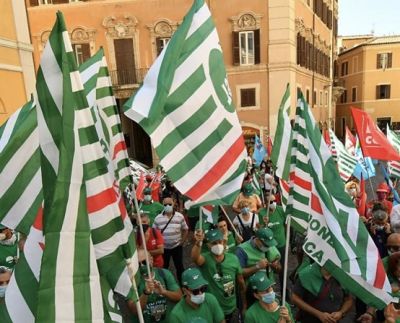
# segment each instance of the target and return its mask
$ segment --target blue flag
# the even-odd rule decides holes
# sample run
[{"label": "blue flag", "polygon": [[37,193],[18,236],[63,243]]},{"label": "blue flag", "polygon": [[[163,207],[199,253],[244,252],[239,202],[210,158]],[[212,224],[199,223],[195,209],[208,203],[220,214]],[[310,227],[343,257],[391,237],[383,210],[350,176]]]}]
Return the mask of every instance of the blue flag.
[{"label": "blue flag", "polygon": [[375,176],[375,167],[372,158],[363,156],[360,144],[358,138],[357,139],[355,150],[355,157],[357,158],[358,162],[358,163],[353,173],[353,175],[359,179],[360,180],[362,175],[362,178],[367,179]]},{"label": "blue flag", "polygon": [[255,165],[258,166],[260,165],[263,160],[263,159],[266,154],[266,150],[260,139],[256,134],[255,136],[254,151],[252,157],[255,162]]},{"label": "blue flag", "polygon": [[393,195],[393,206],[399,204],[400,204],[400,198],[395,188],[391,179],[390,178],[389,174],[386,169],[382,164],[380,164],[382,172],[382,173],[384,176],[386,182],[390,188],[391,192]]}]

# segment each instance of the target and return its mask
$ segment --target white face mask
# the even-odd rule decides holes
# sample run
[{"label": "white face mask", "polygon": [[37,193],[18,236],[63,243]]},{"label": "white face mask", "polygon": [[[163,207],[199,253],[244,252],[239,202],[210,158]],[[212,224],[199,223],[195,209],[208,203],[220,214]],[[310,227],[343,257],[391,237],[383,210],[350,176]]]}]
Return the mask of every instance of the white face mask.
[{"label": "white face mask", "polygon": [[275,210],[276,208],[276,202],[271,202],[269,206],[269,207],[271,210]]},{"label": "white face mask", "polygon": [[4,286],[0,286],[0,298],[4,298],[5,297],[5,293],[8,285],[2,285]]},{"label": "white face mask", "polygon": [[13,233],[11,238],[6,240],[1,240],[0,238],[0,245],[14,245],[17,239],[17,237],[15,233]]},{"label": "white face mask", "polygon": [[171,205],[165,205],[164,207],[164,211],[167,213],[169,213],[173,212],[173,206]]},{"label": "white face mask", "polygon": [[224,249],[225,249],[223,244],[216,244],[218,245],[213,245],[211,248],[211,252],[215,255],[222,255],[224,251]]},{"label": "white face mask", "polygon": [[150,195],[145,195],[144,197],[144,201],[149,202],[152,200],[152,196]]},{"label": "white face mask", "polygon": [[205,299],[205,293],[200,293],[202,294],[196,295],[191,294],[191,301],[196,304],[199,305],[203,303]]}]

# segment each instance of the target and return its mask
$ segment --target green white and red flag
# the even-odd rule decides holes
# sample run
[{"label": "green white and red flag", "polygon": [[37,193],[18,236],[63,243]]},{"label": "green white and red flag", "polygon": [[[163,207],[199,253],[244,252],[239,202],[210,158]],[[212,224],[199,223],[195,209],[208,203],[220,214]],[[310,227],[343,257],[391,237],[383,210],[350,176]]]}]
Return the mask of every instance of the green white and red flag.
[{"label": "green white and red flag", "polygon": [[221,49],[217,32],[209,10],[203,0],[196,0],[172,38],[151,67],[142,86],[137,92],[125,105],[125,115],[139,124],[149,135],[162,165],[168,176],[180,192],[190,198],[189,205],[224,204],[231,204],[240,191],[246,167],[246,151],[240,126],[229,88]]},{"label": "green white and red flag", "polygon": [[[389,125],[387,125],[387,133],[386,131],[387,138],[390,143],[395,150],[399,153],[400,153],[400,139],[398,135],[392,130],[389,127]],[[391,177],[392,176],[398,178],[400,178],[400,162],[398,161],[389,161],[388,164],[388,171]]]},{"label": "green white and red flag", "polygon": [[288,83],[285,92],[282,98],[278,114],[278,122],[274,138],[274,141],[270,158],[273,164],[276,168],[275,173],[280,179],[288,180],[289,174],[291,143],[292,130],[289,117],[290,111],[290,86]]},{"label": "green white and red flag", "polygon": [[348,127],[346,125],[345,136],[345,147],[348,152],[352,155],[355,155],[356,153],[356,143],[357,143],[356,139],[353,135]]},{"label": "green white and red flag", "polygon": [[353,203],[350,198],[345,192],[343,183],[340,178],[330,152],[323,139],[319,129],[302,95],[301,94],[298,104],[293,132],[293,138],[290,180],[290,189],[286,211],[298,224],[305,223],[306,239],[303,248],[306,253],[321,266],[325,267],[350,293],[358,297],[366,304],[381,309],[391,302],[396,301],[390,294],[391,288],[377,249],[365,226],[361,221]]}]

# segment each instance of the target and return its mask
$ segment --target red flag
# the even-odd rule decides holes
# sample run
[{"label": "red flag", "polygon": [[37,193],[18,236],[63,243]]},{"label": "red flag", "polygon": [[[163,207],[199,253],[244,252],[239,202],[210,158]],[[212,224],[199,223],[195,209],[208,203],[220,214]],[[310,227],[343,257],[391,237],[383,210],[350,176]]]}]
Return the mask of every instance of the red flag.
[{"label": "red flag", "polygon": [[345,146],[348,152],[352,154],[353,155],[355,155],[356,140],[355,138],[347,126],[346,127],[345,142]]},{"label": "red flag", "polygon": [[365,112],[359,109],[351,107],[351,110],[355,125],[362,150],[364,157],[369,157],[380,160],[388,160],[390,161],[395,160],[400,161],[400,156],[394,148],[390,144],[386,137],[373,121],[371,117]]},{"label": "red flag", "polygon": [[136,189],[136,196],[138,200],[143,200],[143,191],[146,186],[145,179],[145,177],[143,173],[141,173],[140,176],[138,185]]},{"label": "red flag", "polygon": [[269,136],[268,136],[267,151],[267,155],[270,156],[271,156],[272,150],[272,146],[273,146],[271,137]]},{"label": "red flag", "polygon": [[153,201],[155,201],[159,202],[160,198],[159,193],[160,189],[161,173],[162,172],[158,172],[154,177],[152,181],[150,186],[152,190],[152,197]]}]

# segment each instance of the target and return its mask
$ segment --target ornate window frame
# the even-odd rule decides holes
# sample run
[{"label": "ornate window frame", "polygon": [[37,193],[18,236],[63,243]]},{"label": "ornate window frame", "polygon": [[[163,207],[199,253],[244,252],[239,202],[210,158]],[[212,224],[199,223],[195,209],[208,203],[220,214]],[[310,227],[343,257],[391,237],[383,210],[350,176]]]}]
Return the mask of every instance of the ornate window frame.
[{"label": "ornate window frame", "polygon": [[232,31],[235,32],[246,31],[250,31],[258,29],[261,29],[261,18],[264,17],[260,14],[257,14],[251,11],[246,11],[248,12],[243,12],[238,15],[239,16],[234,16],[230,17],[230,21],[232,22]]},{"label": "ornate window frame", "polygon": [[157,38],[171,38],[173,34],[177,29],[179,25],[179,23],[175,21],[172,21],[166,18],[163,18],[156,21],[152,24],[146,25],[149,30],[150,34],[150,38],[152,49],[153,60],[157,59]]}]

